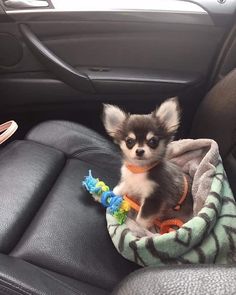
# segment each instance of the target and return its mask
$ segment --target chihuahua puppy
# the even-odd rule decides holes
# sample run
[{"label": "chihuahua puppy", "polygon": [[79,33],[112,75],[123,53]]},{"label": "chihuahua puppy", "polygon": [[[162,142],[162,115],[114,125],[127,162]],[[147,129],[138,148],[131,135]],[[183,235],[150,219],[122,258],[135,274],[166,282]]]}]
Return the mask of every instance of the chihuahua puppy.
[{"label": "chihuahua puppy", "polygon": [[[171,98],[162,103],[159,107],[150,114],[140,115],[135,114],[131,115],[126,113],[116,106],[104,104],[103,121],[105,128],[108,133],[120,147],[123,157],[123,164],[121,170],[121,179],[119,183],[113,190],[116,195],[123,195],[127,194],[138,201],[140,205],[140,209],[136,219],[137,223],[144,229],[151,227],[153,220],[157,218],[162,221],[167,219],[178,218],[185,222],[192,217],[192,209],[193,205],[189,187],[184,202],[179,206],[180,199],[185,189],[184,184],[184,175],[180,168],[171,162],[166,157],[166,152],[168,144],[172,141],[179,125],[180,110],[177,98]],[[178,204],[179,210],[174,209]]]}]

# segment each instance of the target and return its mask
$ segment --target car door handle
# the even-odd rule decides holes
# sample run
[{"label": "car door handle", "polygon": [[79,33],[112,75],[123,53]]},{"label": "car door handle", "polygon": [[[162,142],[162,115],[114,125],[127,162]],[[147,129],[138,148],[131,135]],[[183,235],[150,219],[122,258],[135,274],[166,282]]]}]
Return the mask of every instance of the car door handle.
[{"label": "car door handle", "polygon": [[22,9],[29,8],[48,7],[49,5],[49,3],[45,0],[5,0],[4,3],[5,6],[12,9]]},{"label": "car door handle", "polygon": [[65,62],[44,45],[31,30],[28,26],[24,24],[20,24],[19,27],[22,35],[26,44],[31,50],[34,55],[40,60],[42,64],[44,64],[47,69],[54,73],[56,77],[65,83],[78,90],[84,92],[94,93],[95,91],[92,83],[87,75],[82,73],[75,69],[70,65]]}]

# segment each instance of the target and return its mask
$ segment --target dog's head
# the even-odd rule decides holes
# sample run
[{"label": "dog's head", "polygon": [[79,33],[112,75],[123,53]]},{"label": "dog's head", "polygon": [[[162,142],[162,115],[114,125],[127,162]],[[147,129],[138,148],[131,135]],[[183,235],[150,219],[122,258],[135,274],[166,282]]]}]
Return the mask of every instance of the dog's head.
[{"label": "dog's head", "polygon": [[179,106],[177,98],[171,98],[162,103],[159,108],[158,108],[150,114],[146,115],[131,115],[126,113],[116,106],[105,104],[104,107],[103,119],[104,125],[108,133],[121,148],[125,161],[138,166],[147,165],[155,162],[164,157],[167,145],[172,139],[179,126],[179,114],[180,116]]}]

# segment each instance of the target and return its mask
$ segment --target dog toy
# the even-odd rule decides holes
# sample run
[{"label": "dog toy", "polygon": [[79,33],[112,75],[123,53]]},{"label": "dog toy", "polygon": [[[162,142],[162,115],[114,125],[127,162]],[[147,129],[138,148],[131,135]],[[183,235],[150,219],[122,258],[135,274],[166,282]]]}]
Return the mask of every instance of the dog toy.
[{"label": "dog toy", "polygon": [[86,189],[93,197],[94,199],[100,203],[106,208],[107,208],[108,212],[116,218],[119,224],[123,224],[125,221],[127,217],[127,215],[130,209],[130,207],[129,203],[122,198],[122,196],[118,196],[114,194],[104,182],[99,180],[97,177],[97,179],[92,176],[91,170],[89,170],[89,175],[85,177],[85,179],[82,183],[82,184]]},{"label": "dog toy", "polygon": [[[97,201],[103,205],[107,209],[110,214],[114,216],[119,224],[123,224],[125,221],[130,210],[133,209],[138,213],[140,209],[140,205],[138,204],[127,195],[123,196],[118,196],[114,194],[104,182],[99,180],[99,179],[92,176],[91,170],[89,170],[89,175],[85,177],[85,179],[82,183],[83,187],[91,194],[95,201]],[[173,231],[177,228],[180,228],[183,224],[182,220],[176,219],[169,219],[164,221],[160,221],[156,219],[153,224],[159,228],[159,233],[162,234],[167,233]]]}]

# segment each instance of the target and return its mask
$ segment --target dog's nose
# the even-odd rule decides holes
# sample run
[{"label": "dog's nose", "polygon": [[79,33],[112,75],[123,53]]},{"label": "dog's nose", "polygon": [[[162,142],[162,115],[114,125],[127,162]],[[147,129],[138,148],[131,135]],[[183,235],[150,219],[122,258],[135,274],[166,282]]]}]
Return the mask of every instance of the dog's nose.
[{"label": "dog's nose", "polygon": [[140,148],[136,150],[136,154],[138,157],[142,157],[145,151],[143,151],[145,150]]}]

